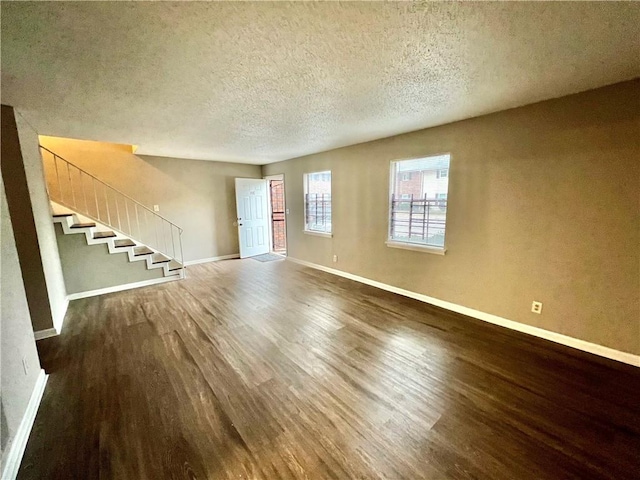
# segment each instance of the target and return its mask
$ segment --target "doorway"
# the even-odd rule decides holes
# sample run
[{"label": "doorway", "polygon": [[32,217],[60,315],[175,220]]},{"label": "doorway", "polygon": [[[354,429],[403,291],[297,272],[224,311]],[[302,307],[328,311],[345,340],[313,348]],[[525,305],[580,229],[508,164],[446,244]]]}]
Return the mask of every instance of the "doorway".
[{"label": "doorway", "polygon": [[270,236],[270,252],[273,253],[286,256],[287,249],[286,226],[286,217],[287,211],[285,201],[285,195],[284,174],[266,176],[269,194],[268,201],[270,220],[269,224]]},{"label": "doorway", "polygon": [[270,223],[268,213],[269,194],[266,180],[250,178],[235,178],[237,218],[240,258],[245,258],[269,253],[268,231]]}]

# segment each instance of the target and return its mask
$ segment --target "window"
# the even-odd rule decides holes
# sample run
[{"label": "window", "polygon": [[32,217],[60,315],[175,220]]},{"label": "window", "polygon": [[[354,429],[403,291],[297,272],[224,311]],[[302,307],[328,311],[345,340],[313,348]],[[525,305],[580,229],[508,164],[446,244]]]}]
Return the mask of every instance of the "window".
[{"label": "window", "polygon": [[[391,187],[389,231],[389,240],[391,244],[406,244],[444,249],[447,205],[448,189],[448,175],[450,159],[450,154],[437,156],[392,162],[390,179]],[[406,171],[421,171],[422,184],[418,185],[412,185],[410,193],[401,183]]]},{"label": "window", "polygon": [[331,171],[319,172],[304,174],[305,214],[305,231],[330,234],[332,230],[331,219]]}]

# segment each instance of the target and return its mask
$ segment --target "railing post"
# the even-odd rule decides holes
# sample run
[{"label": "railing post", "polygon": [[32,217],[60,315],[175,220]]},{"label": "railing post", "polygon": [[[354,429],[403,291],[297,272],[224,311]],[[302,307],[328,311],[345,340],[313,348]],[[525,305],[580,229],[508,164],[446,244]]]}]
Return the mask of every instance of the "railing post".
[{"label": "railing post", "polygon": [[137,235],[138,235],[142,238],[140,227],[139,215],[138,212],[137,205],[138,204],[134,203],[134,207],[136,219],[137,229]]},{"label": "railing post", "polygon": [[60,178],[57,157],[55,154],[52,154],[54,161],[54,165],[56,176],[57,184],[58,188],[58,192],[60,196],[61,201],[63,197],[62,192]]},{"label": "railing post", "polygon": [[173,226],[170,226],[170,231],[172,243],[172,253],[174,258],[176,257],[175,246],[173,230]]},{"label": "railing post", "polygon": [[70,186],[72,197],[73,205],[76,209],[77,208],[75,198],[75,193],[73,187],[72,179],[70,171],[70,165],[67,161],[66,165],[67,167],[67,172]]},{"label": "railing post", "polygon": [[[145,236],[148,236],[149,232],[149,228],[147,215],[147,211],[145,209],[144,211],[144,220],[145,232]],[[142,238],[143,242],[147,243],[149,241]]]},{"label": "railing post", "polygon": [[98,201],[97,193],[95,183],[95,178],[92,177],[92,186],[94,198],[96,209],[96,215],[98,219],[101,219],[100,215],[100,211]]},{"label": "railing post", "polygon": [[83,173],[80,169],[79,172],[80,184],[82,191],[84,203],[85,211],[88,215],[89,212],[86,194],[86,190],[84,186],[84,182],[83,177],[84,179]]},{"label": "railing post", "polygon": [[186,278],[187,275],[183,252],[182,239],[182,231],[183,230],[178,227],[179,231],[179,237],[180,253],[180,257],[181,261],[180,262],[182,266],[183,278]]},{"label": "railing post", "polygon": [[111,225],[111,219],[109,205],[107,192],[107,188],[103,183],[103,190],[105,199],[105,203],[107,212],[107,216],[109,225]]},{"label": "railing post", "polygon": [[116,207],[116,211],[118,223],[118,229],[122,231],[121,222],[119,208],[119,204],[117,196],[115,199]]},{"label": "railing post", "polygon": [[154,221],[154,228],[156,240],[156,248],[159,249],[158,231],[157,228],[157,221]]},{"label": "railing post", "polygon": [[124,199],[125,203],[125,208],[127,219],[128,232],[130,236],[132,233],[130,219],[128,205],[127,199],[126,198]]}]

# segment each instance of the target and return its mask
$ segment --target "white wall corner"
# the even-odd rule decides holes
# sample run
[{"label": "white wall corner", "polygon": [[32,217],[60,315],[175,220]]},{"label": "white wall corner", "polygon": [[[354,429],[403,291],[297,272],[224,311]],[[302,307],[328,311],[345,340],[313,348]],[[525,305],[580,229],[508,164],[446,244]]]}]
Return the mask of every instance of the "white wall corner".
[{"label": "white wall corner", "polygon": [[45,374],[44,370],[40,370],[39,374],[24,415],[13,439],[9,446],[2,472],[2,480],[14,480],[17,475],[36,416],[45,388],[49,376]]},{"label": "white wall corner", "polygon": [[64,309],[66,313],[66,290],[54,227],[51,215],[51,207],[48,195],[43,161],[40,151],[38,134],[26,120],[19,110],[15,110],[15,117],[27,185],[32,206],[36,232],[51,311],[51,315],[55,328],[61,328],[64,317],[64,313],[60,319],[60,312]]},{"label": "white wall corner", "polygon": [[54,320],[54,328],[59,335],[62,331],[63,326],[67,310],[68,310],[69,300],[66,295],[65,297],[59,304],[57,310],[54,315],[53,322]]},{"label": "white wall corner", "polygon": [[362,277],[346,272],[290,257],[286,259],[295,263],[339,276],[420,301],[490,323],[523,333],[531,335],[573,348],[634,366],[640,367],[640,355],[625,352],[561,334],[518,322],[435,298]]}]

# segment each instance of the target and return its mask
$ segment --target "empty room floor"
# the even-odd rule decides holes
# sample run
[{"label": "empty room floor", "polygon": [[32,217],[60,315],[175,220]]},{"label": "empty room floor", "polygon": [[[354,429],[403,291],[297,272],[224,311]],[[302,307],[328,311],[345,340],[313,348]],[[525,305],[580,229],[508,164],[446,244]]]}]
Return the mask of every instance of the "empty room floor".
[{"label": "empty room floor", "polygon": [[71,302],[62,336],[37,342],[43,365],[50,376],[22,464],[18,479],[152,479],[177,478],[216,479],[376,479],[469,479],[635,478],[640,447],[640,369],[610,361],[469,318],[332,275],[284,261],[262,263],[249,259],[190,266],[187,280]]}]

